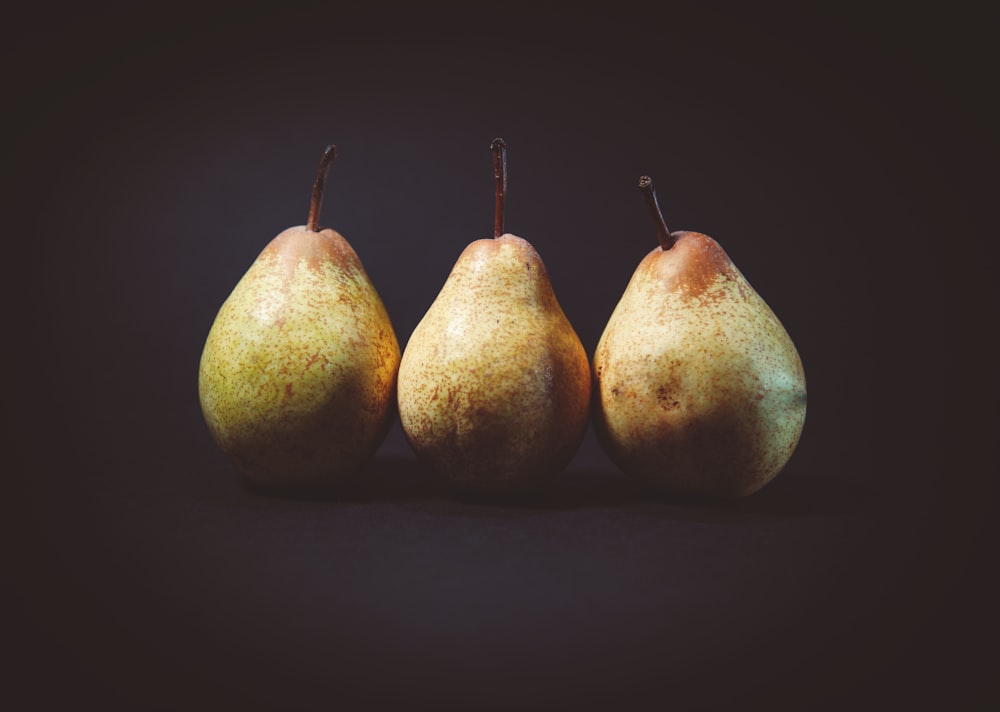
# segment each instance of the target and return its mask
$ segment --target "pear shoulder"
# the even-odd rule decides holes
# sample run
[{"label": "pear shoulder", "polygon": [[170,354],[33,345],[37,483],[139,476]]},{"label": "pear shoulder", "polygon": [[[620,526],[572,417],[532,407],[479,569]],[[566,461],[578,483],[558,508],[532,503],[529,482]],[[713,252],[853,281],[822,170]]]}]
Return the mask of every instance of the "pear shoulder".
[{"label": "pear shoulder", "polygon": [[524,239],[509,233],[494,238],[485,238],[474,241],[468,245],[460,256],[456,265],[463,264],[473,269],[485,268],[487,261],[493,262],[499,260],[512,262],[521,261],[527,261],[533,265],[538,264],[544,269],[540,256],[531,243]]},{"label": "pear shoulder", "polygon": [[301,264],[313,270],[319,270],[324,262],[332,263],[343,269],[354,271],[364,271],[359,258],[347,240],[338,232],[329,228],[324,228],[318,231],[312,231],[303,226],[293,226],[279,233],[262,251],[260,256],[279,256],[290,278],[296,268]]},{"label": "pear shoulder", "polygon": [[649,252],[636,272],[636,276],[649,276],[670,292],[687,298],[699,299],[704,298],[713,286],[721,280],[738,281],[742,276],[725,251],[713,238],[699,232],[680,231],[672,233],[676,241],[672,248],[665,250],[658,246]]}]

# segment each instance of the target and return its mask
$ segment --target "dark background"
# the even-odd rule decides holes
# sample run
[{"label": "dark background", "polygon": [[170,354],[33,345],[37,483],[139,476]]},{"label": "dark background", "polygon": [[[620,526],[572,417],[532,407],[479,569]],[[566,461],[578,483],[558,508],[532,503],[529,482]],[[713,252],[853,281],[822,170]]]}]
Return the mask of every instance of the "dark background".
[{"label": "dark background", "polygon": [[[359,8],[328,3],[261,10],[206,3],[196,7],[22,7],[3,29],[4,140],[1,144],[7,396],[8,559],[5,694],[25,710],[87,701],[132,708],[315,707],[719,708],[978,707],[998,702],[992,487],[996,431],[996,283],[991,262],[997,157],[991,18],[951,3],[947,15],[886,6],[699,8],[699,4],[624,4],[600,11],[545,3]],[[664,499],[624,482],[589,433],[573,464],[547,489],[527,501],[468,501],[443,491],[418,467],[397,423],[358,488],[327,498],[267,497],[244,490],[210,440],[196,401],[197,360],[216,311],[261,248],[283,228],[304,222],[316,161],[327,142],[338,144],[323,215],[359,252],[404,344],[467,242],[491,234],[493,201],[489,141],[498,134],[509,142],[508,228],[539,249],[564,309],[590,354],[633,269],[656,240],[634,187],[640,173],[653,175],[670,226],[715,236],[782,320],[802,354],[809,385],[809,415],[797,452],[776,481],[748,500],[721,503]]]}]

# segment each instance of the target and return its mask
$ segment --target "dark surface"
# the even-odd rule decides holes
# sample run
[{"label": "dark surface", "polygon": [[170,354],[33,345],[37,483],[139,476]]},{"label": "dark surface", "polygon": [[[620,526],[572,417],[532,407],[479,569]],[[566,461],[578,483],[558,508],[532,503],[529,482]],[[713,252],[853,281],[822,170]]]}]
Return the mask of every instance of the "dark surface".
[{"label": "dark surface", "polygon": [[[613,14],[504,6],[492,21],[443,3],[409,12],[297,6],[277,12],[205,6],[192,13],[108,6],[85,15],[32,8],[5,29],[2,70],[7,97],[2,194],[8,381],[9,562],[4,646],[17,656],[3,687],[17,708],[64,708],[68,701],[143,708],[440,706],[446,708],[979,708],[997,705],[993,472],[996,434],[996,282],[991,262],[997,153],[987,18],[954,7],[948,16],[839,8],[810,14],[776,7],[737,12],[629,6]],[[360,253],[404,344],[466,243],[490,234],[494,198],[489,141],[499,134],[509,143],[508,229],[532,242],[545,259],[556,293],[590,354],[634,267],[657,240],[634,187],[639,174],[652,174],[671,229],[697,229],[715,237],[782,320],[803,355],[811,397],[805,432],[788,469],[758,495],[736,502],[669,500],[623,481],[590,434],[570,467],[539,495],[521,500],[469,500],[442,490],[417,466],[397,423],[359,486],[332,497],[269,497],[243,489],[208,437],[196,399],[197,362],[216,310],[264,244],[284,228],[305,222],[315,164],[326,143],[338,144],[321,222],[342,232]]]}]

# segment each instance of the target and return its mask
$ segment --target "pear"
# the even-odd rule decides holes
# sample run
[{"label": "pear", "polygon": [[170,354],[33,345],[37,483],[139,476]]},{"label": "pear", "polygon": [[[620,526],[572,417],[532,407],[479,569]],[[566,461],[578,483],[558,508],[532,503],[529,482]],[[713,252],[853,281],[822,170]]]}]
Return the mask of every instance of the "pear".
[{"label": "pear", "polygon": [[387,311],[354,250],[338,232],[317,226],[327,171],[336,151],[330,145],[323,154],[314,186],[307,225],[285,229],[266,246],[221,307],[209,333],[200,362],[199,391],[202,412],[214,440],[249,485],[270,489],[324,488],[350,478],[372,456],[386,434],[394,416],[395,382],[401,352]]},{"label": "pear", "polygon": [[492,144],[496,190],[494,237],[475,241],[466,247],[430,308],[411,335],[401,361],[398,385],[398,403],[402,427],[419,460],[457,488],[482,493],[525,491],[564,468],[578,448],[587,426],[591,385],[588,359],[584,348],[556,298],[543,261],[528,241],[503,231],[503,213],[506,190],[506,145],[498,138]]},{"label": "pear", "polygon": [[650,486],[670,493],[701,496],[740,497],[757,491],[776,476],[792,455],[802,431],[806,410],[805,376],[799,355],[784,327],[715,240],[701,233],[667,230],[650,179],[643,175],[639,185],[658,230],[660,243],[640,262],[602,334],[593,358],[595,431],[609,456],[622,470]]}]

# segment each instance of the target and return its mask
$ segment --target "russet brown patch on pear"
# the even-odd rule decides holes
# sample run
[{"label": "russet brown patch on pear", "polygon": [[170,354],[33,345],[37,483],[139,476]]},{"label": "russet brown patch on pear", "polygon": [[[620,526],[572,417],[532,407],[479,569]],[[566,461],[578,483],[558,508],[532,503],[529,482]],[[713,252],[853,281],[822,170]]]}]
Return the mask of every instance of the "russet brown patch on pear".
[{"label": "russet brown patch on pear", "polygon": [[[706,291],[720,279],[735,280],[738,273],[728,256],[715,240],[701,233],[685,231],[673,232],[676,242],[668,251],[656,247],[650,254],[655,272],[663,282],[664,288],[690,298],[701,298],[705,296]],[[677,268],[680,263],[686,267],[681,272]]]}]

